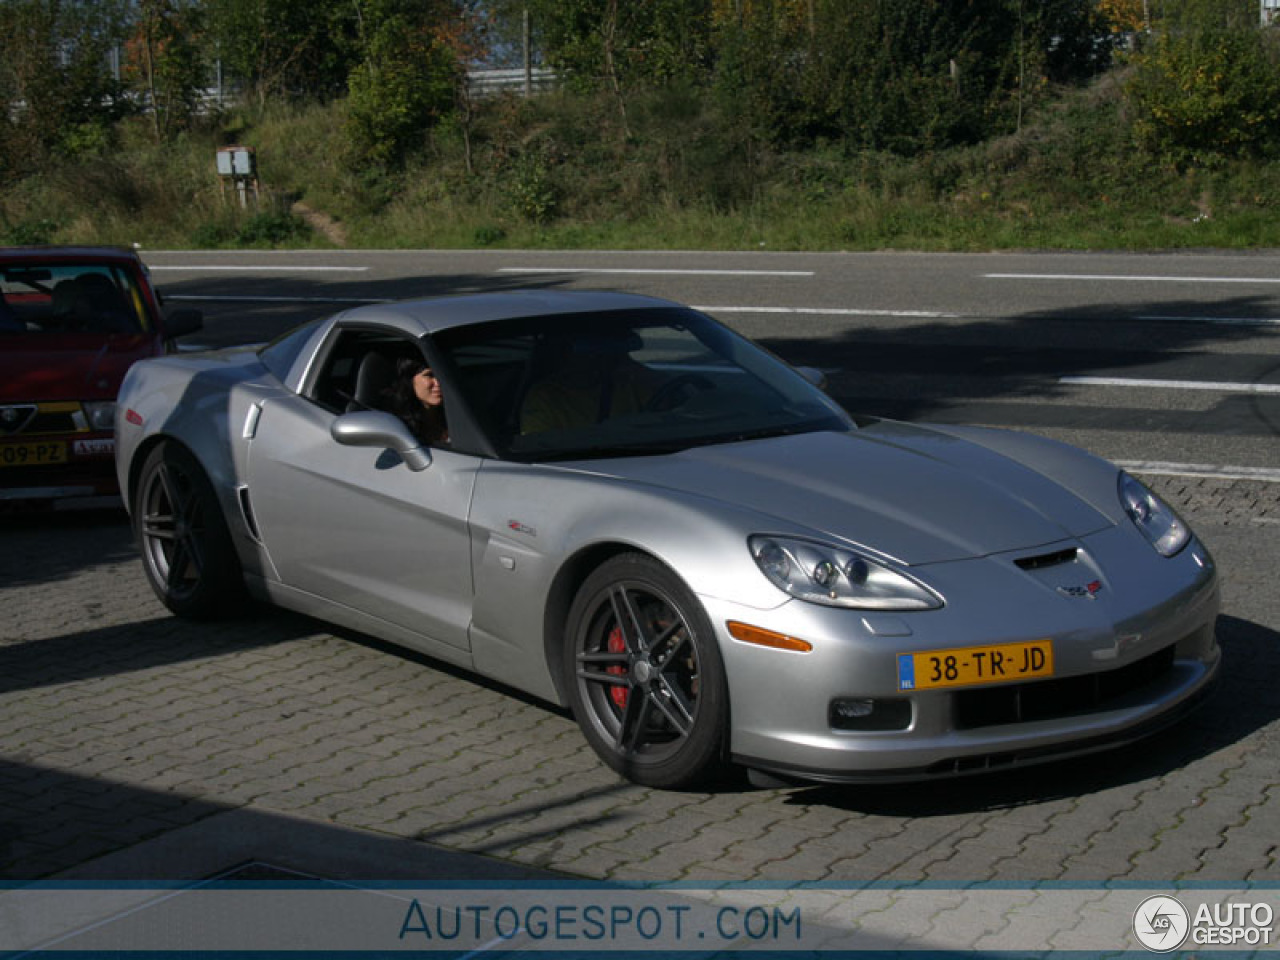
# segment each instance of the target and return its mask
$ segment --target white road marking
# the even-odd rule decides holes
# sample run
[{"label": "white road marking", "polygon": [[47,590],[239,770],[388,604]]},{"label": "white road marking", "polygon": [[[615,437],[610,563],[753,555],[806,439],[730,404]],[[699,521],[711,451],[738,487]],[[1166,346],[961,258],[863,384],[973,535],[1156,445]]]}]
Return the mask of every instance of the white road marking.
[{"label": "white road marking", "polygon": [[270,272],[367,272],[370,268],[366,266],[302,265],[150,265],[150,272],[164,271]]},{"label": "white road marking", "polygon": [[1136,318],[1143,321],[1160,322],[1173,322],[1245,326],[1267,326],[1280,325],[1280,318],[1268,317],[1223,317],[1201,316],[1153,315],[1144,315]]},{"label": "white road marking", "polygon": [[1280,384],[1266,384],[1235,382],[1215,382],[1090,376],[1063,376],[1057,381],[1061,384],[1169,389],[1195,391],[1205,391],[1260,394],[1280,394]]},{"label": "white road marking", "polygon": [[498,269],[498,273],[519,274],[616,274],[639,275],[661,275],[767,277],[811,277],[815,275],[814,271],[752,270],[706,269],[619,268],[544,267],[509,267]]},{"label": "white road marking", "polygon": [[1129,472],[1153,475],[1178,476],[1219,479],[1255,480],[1280,483],[1280,469],[1275,468],[1222,465],[1186,464],[1156,461],[1131,461],[1117,460],[1113,463]]},{"label": "white road marking", "polygon": [[228,295],[178,295],[163,293],[164,301],[227,302],[256,303],[262,302],[277,303],[345,303],[356,304],[396,302],[394,298],[359,298],[318,296],[312,297],[280,296]]},{"label": "white road marking", "polygon": [[[957,319],[962,315],[932,311],[912,311],[876,309],[741,306],[693,306],[692,309],[710,313],[739,314],[760,314],[834,316],[895,317],[933,319]],[[300,297],[257,295],[201,295],[187,294],[175,295],[166,293],[163,298],[167,301],[225,302],[324,303],[381,303],[396,302],[396,298],[356,298],[320,296]]]},{"label": "white road marking", "polygon": [[1065,274],[995,273],[982,274],[982,278],[990,279],[1057,280],[1124,281],[1183,283],[1265,284],[1280,284],[1280,277],[1261,278],[1257,277],[1221,277],[1199,276],[1145,275]]},{"label": "white road marking", "polygon": [[746,314],[817,315],[842,316],[893,317],[934,319],[959,319],[963,315],[933,311],[895,310],[883,309],[782,307],[748,306],[718,306],[696,305],[691,308],[707,313]]}]

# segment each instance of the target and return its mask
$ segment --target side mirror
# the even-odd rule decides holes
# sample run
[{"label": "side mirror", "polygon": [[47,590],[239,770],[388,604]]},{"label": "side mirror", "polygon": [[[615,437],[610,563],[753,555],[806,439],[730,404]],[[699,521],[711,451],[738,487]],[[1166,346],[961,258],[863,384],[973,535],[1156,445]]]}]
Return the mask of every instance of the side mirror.
[{"label": "side mirror", "polygon": [[170,339],[175,339],[201,330],[203,326],[203,315],[201,311],[196,309],[180,309],[167,314],[164,320],[165,336]]},{"label": "side mirror", "polygon": [[825,390],[828,381],[826,376],[820,369],[809,366],[801,366],[794,369],[806,380],[819,389]]},{"label": "side mirror", "polygon": [[330,432],[333,439],[341,445],[390,449],[396,451],[411,471],[418,472],[426,469],[431,463],[431,454],[410,432],[403,422],[392,414],[379,411],[357,411],[338,416],[332,424]]}]

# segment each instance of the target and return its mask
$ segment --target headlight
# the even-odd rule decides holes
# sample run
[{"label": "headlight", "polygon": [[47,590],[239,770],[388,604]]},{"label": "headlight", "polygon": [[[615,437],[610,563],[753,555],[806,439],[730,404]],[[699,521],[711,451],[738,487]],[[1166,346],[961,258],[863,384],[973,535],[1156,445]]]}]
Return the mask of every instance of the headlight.
[{"label": "headlight", "polygon": [[90,429],[98,431],[111,431],[114,427],[114,421],[115,405],[114,401],[84,401],[82,405]]},{"label": "headlight", "polygon": [[800,539],[755,535],[748,539],[749,548],[756,563],[767,578],[786,593],[798,599],[829,606],[876,610],[920,610],[940,608],[943,600],[930,589],[904,573],[851,549]]},{"label": "headlight", "polygon": [[1125,512],[1158,552],[1165,557],[1172,557],[1184,548],[1191,538],[1191,531],[1172,508],[1140,482],[1121,470],[1118,482],[1118,493]]}]

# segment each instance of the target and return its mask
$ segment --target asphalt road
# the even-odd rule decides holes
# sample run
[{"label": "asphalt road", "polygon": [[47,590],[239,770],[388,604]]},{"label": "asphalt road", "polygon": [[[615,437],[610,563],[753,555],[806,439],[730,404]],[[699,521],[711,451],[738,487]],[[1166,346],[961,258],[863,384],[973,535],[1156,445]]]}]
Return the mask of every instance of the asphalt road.
[{"label": "asphalt road", "polygon": [[[1214,551],[1225,574],[1224,682],[1208,707],[1174,730],[1106,757],[928,787],[752,789],[739,783],[705,794],[668,794],[621,783],[596,762],[567,716],[419,658],[293,615],[259,610],[228,625],[192,625],[169,618],[148,592],[122,515],[3,518],[0,536],[0,878],[42,877],[146,845],[241,809],[417,840],[507,864],[603,879],[885,882],[1280,882],[1280,696],[1272,679],[1280,672],[1280,371],[1280,259],[1267,255],[870,255],[448,252],[145,253],[169,303],[200,306],[208,317],[201,344],[260,341],[304,319],[363,301],[533,286],[612,288],[656,294],[700,306],[794,361],[828,370],[831,393],[854,410],[893,416],[1022,427],[1065,439],[1130,464],[1178,506]],[[114,869],[117,877],[157,867],[141,855]]]}]

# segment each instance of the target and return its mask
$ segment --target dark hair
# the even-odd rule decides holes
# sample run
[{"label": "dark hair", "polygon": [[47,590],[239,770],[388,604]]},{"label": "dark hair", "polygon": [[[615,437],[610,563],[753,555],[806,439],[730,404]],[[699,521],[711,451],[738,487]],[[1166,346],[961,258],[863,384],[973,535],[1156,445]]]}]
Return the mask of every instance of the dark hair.
[{"label": "dark hair", "polygon": [[415,436],[425,445],[439,445],[448,441],[448,429],[444,406],[429,407],[422,403],[414,392],[413,381],[415,376],[429,366],[421,357],[400,357],[396,362],[394,379],[387,391],[389,409],[403,420]]}]

